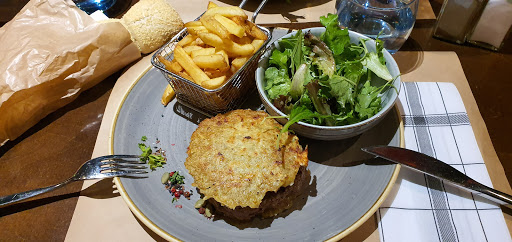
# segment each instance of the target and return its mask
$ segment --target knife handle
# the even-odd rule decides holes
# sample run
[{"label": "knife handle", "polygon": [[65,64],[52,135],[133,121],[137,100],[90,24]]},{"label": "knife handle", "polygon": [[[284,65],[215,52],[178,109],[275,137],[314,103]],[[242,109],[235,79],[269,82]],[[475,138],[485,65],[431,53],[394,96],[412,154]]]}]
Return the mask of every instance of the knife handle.
[{"label": "knife handle", "polygon": [[500,203],[501,205],[504,201],[507,205],[512,205],[512,196],[510,195],[480,184],[482,186],[478,191],[502,202]]}]

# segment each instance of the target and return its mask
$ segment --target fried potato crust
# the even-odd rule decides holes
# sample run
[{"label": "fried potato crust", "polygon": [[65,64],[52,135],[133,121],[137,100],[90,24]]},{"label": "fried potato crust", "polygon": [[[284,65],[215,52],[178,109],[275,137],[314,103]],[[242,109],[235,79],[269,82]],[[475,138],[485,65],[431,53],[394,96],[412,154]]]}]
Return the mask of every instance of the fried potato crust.
[{"label": "fried potato crust", "polygon": [[267,192],[277,192],[279,188],[292,185],[301,166],[307,167],[308,162],[307,153],[307,148],[303,150],[296,136],[288,133],[282,133],[278,143],[278,136],[282,126],[275,119],[266,118],[268,114],[262,111],[242,110],[235,110],[225,114],[221,114],[209,119],[202,121],[192,135],[190,144],[187,151],[188,156],[184,165],[195,180],[192,185],[198,188],[206,199],[212,198],[226,207],[234,209],[238,206],[243,207],[258,208]]}]

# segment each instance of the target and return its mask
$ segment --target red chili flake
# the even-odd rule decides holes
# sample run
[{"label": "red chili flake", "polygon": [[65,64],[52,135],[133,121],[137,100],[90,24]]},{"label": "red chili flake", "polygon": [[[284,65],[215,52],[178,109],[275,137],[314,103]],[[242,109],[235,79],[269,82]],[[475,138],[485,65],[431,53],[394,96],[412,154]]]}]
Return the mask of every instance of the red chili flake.
[{"label": "red chili flake", "polygon": [[186,197],[190,197],[190,192],[186,191],[185,193],[184,191],[184,196]]},{"label": "red chili flake", "polygon": [[200,209],[198,210],[200,214],[204,214],[205,212],[205,208],[204,207],[200,207],[202,208],[198,208]]},{"label": "red chili flake", "polygon": [[179,190],[179,194],[183,194],[183,190]]},{"label": "red chili flake", "polygon": [[180,197],[180,193],[179,192],[175,192],[174,195],[177,199],[178,198]]},{"label": "red chili flake", "polygon": [[175,172],[173,171],[174,172],[170,172],[170,174],[169,174],[171,178],[173,176]]},{"label": "red chili flake", "polygon": [[176,190],[173,186],[171,189],[172,194],[173,193],[177,192],[176,191]]},{"label": "red chili flake", "polygon": [[171,144],[171,146],[175,146],[175,144]]},{"label": "red chili flake", "polygon": [[176,208],[182,208],[182,205],[175,205]]}]

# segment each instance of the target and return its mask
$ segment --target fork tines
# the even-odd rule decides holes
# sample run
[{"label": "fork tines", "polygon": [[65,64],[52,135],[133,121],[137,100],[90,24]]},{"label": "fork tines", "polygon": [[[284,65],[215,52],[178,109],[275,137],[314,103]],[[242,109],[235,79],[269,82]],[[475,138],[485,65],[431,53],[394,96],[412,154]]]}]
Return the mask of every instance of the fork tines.
[{"label": "fork tines", "polygon": [[104,156],[100,164],[100,169],[101,173],[107,176],[124,176],[131,175],[144,174],[149,173],[144,169],[148,168],[143,161],[140,160],[140,156],[136,155],[110,155]]}]

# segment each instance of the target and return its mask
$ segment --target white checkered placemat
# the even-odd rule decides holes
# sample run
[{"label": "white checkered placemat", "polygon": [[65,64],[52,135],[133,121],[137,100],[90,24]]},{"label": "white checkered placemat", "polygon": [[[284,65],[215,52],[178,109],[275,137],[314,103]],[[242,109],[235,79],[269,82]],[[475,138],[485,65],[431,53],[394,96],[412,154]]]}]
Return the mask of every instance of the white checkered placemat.
[{"label": "white checkered placemat", "polygon": [[[407,168],[403,166],[393,189],[389,196],[379,209],[377,213],[381,241],[386,242],[402,241],[407,242],[416,241],[512,241],[501,210],[497,205],[486,199],[467,191],[458,188],[441,180]],[[469,176],[487,186],[493,187],[478,146],[462,100],[455,86],[451,83],[419,82],[402,83],[399,99],[405,112],[401,114],[404,121],[405,148],[417,151],[436,158],[449,164]]]}]

